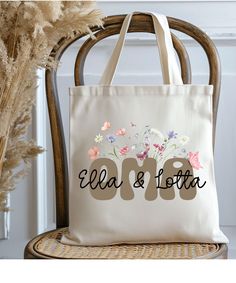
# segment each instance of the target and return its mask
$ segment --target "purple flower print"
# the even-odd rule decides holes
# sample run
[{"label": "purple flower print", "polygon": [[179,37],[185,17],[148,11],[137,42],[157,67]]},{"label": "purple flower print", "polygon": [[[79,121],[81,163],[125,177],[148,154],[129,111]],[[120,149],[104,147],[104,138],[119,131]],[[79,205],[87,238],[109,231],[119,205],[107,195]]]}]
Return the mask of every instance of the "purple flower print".
[{"label": "purple flower print", "polygon": [[165,149],[165,147],[164,147],[162,143],[162,145],[158,144],[153,144],[153,145],[156,149],[158,151],[161,153],[163,153]]},{"label": "purple flower print", "polygon": [[107,134],[106,139],[109,143],[114,143],[116,141],[116,137],[113,135],[108,135]]},{"label": "purple flower print", "polygon": [[110,158],[113,160],[122,160],[128,157],[133,157],[140,161],[143,161],[148,158],[153,158],[162,165],[169,158],[184,158],[188,160],[191,165],[195,170],[200,170],[202,166],[199,160],[199,152],[190,152],[183,146],[189,142],[189,138],[181,133],[175,132],[175,130],[168,130],[164,136],[158,129],[152,128],[149,124],[140,129],[134,123],[130,122],[130,126],[133,128],[131,133],[122,125],[111,131],[111,124],[109,121],[105,121],[103,125],[97,133],[94,139],[97,146],[92,146],[88,151],[88,155],[91,160],[92,161],[100,157],[105,157]]},{"label": "purple flower print", "polygon": [[176,133],[172,130],[173,131],[169,131],[168,134],[168,139],[172,139],[177,137],[177,133]]}]

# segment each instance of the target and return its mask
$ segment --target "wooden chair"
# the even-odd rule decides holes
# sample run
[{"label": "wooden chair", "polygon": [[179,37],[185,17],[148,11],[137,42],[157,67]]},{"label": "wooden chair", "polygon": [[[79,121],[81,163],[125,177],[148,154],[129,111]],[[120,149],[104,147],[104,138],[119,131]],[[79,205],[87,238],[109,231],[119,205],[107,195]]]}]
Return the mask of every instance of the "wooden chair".
[{"label": "wooden chair", "polygon": [[[68,169],[65,143],[58,98],[56,74],[58,69],[46,71],[46,89],[52,136],[54,157],[56,192],[56,221],[57,229],[47,232],[36,237],[27,244],[24,255],[27,259],[34,258],[40,259],[58,258],[63,259],[67,258],[86,259],[132,259],[136,258],[151,259],[164,259],[168,258],[175,259],[193,258],[200,259],[227,258],[227,246],[224,244],[174,243],[168,244],[151,244],[119,245],[98,247],[82,246],[83,247],[62,245],[59,240],[62,234],[68,228]],[[220,64],[216,48],[211,40],[205,33],[195,26],[187,22],[174,18],[168,17],[168,20],[170,28],[184,33],[188,35],[198,42],[204,50],[207,56],[209,64],[209,84],[214,85],[213,105],[214,131],[215,132],[217,110],[220,91],[220,83],[221,79],[220,70]],[[80,49],[77,56],[74,68],[74,78],[76,86],[84,84],[83,74],[86,57],[91,48],[98,42],[105,38],[119,33],[125,15],[115,15],[104,18],[104,29],[97,27],[93,28],[97,39],[87,39]],[[172,33],[174,46],[178,55],[181,67],[182,77],[185,84],[191,84],[191,69],[188,54],[182,42]],[[153,25],[150,16],[140,13],[133,16],[128,32],[143,32],[154,33]],[[61,56],[71,44],[86,35],[78,35],[72,39],[63,38],[53,50],[51,54],[56,60],[60,60]]]}]

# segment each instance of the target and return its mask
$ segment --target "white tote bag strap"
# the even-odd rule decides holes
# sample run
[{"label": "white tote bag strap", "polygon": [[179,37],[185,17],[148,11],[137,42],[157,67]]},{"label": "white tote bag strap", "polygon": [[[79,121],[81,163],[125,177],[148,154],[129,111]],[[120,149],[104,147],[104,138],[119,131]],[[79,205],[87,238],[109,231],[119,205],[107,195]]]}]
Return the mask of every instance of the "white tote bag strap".
[{"label": "white tote bag strap", "polygon": [[[166,16],[156,13],[146,12],[144,13],[152,16],[153,23],[159,52],[162,71],[164,84],[168,84],[181,85],[183,84],[179,68],[176,59],[173,45],[170,31],[168,23]],[[133,15],[139,12],[135,12],[127,15],[124,20],[120,31],[120,35],[112,54],[106,67],[99,84],[102,85],[111,85],[117,66],[119,61],[120,55],[124,45],[125,37],[129,28],[130,23]]]}]

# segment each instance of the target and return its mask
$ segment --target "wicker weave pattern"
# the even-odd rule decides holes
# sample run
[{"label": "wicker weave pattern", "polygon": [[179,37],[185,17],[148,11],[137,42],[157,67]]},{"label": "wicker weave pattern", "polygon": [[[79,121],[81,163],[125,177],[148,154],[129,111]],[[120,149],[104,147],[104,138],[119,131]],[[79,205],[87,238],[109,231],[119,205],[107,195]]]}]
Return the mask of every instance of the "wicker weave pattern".
[{"label": "wicker weave pattern", "polygon": [[64,228],[48,233],[37,241],[34,246],[34,249],[37,253],[54,258],[63,258],[86,259],[185,259],[200,258],[218,251],[220,246],[216,244],[181,244],[176,243],[170,244],[145,244],[125,245],[103,246],[99,247],[85,246],[76,246],[64,245],[59,242],[62,234],[68,231]]}]

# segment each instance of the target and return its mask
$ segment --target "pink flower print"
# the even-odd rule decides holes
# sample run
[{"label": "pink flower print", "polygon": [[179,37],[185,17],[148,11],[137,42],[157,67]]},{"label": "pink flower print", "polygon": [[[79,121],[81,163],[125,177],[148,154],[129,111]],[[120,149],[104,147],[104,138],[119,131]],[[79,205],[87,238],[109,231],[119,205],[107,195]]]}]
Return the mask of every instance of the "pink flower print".
[{"label": "pink flower print", "polygon": [[161,153],[165,150],[164,146],[159,144],[153,144],[154,147]]},{"label": "pink flower print", "polygon": [[126,155],[129,151],[129,147],[127,146],[123,146],[125,147],[122,147],[119,151],[121,155]]},{"label": "pink flower print", "polygon": [[106,139],[109,143],[114,143],[116,141],[116,137],[113,135],[108,135],[107,134]]},{"label": "pink flower print", "polygon": [[116,133],[117,136],[124,136],[126,133],[126,129],[125,128],[121,128],[117,130]]},{"label": "pink flower print", "polygon": [[148,153],[149,149],[148,147],[147,149],[141,152],[136,154],[137,158],[141,160],[143,160],[148,157]]},{"label": "pink flower print", "polygon": [[91,160],[93,160],[97,159],[97,158],[99,155],[100,154],[99,149],[99,148],[95,146],[93,147],[88,150],[88,154]]},{"label": "pink flower print", "polygon": [[104,131],[108,130],[111,126],[110,122],[106,121],[107,122],[104,122],[103,126],[101,128],[102,131]]},{"label": "pink flower print", "polygon": [[199,160],[199,152],[189,152],[188,155],[189,161],[192,167],[196,169],[196,170],[200,170],[198,169],[203,168],[200,163]]}]

